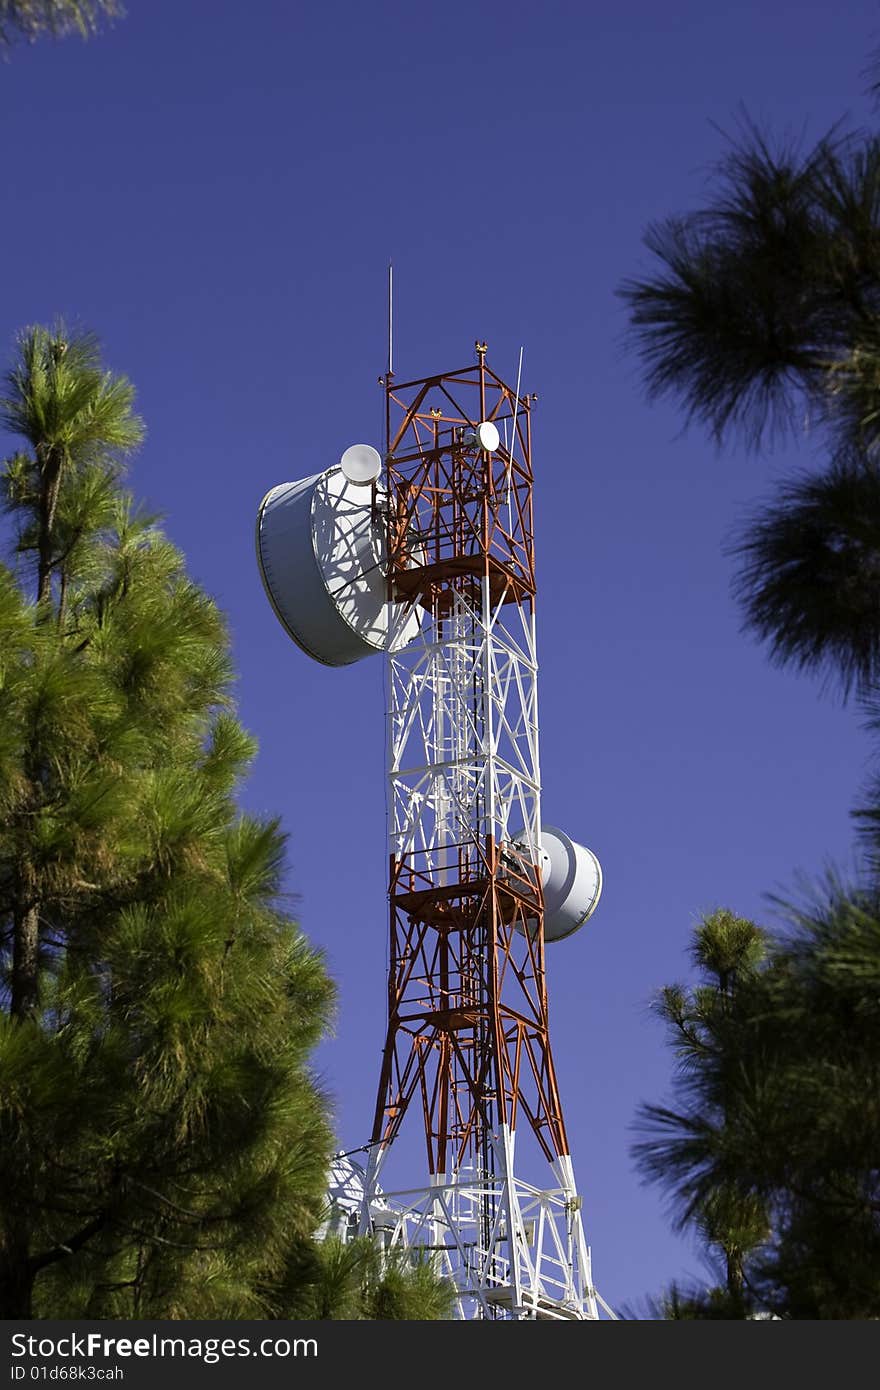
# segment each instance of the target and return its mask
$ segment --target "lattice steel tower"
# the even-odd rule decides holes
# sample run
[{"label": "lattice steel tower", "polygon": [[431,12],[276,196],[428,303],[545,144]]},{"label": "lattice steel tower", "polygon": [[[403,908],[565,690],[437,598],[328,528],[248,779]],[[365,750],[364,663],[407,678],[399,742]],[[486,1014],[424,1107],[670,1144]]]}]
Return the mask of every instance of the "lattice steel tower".
[{"label": "lattice steel tower", "polygon": [[[595,1290],[550,1043],[544,945],[573,933],[593,912],[601,891],[601,869],[592,853],[541,820],[531,444],[532,398],[507,384],[488,366],[486,344],[477,341],[475,365],[401,384],[385,374],[386,428],[384,459],[366,445],[347,450],[338,468],[269,493],[260,510],[258,552],[267,592],[288,633],[316,658],[338,666],[383,649],[388,663],[387,695],[390,948],[387,1030],[366,1171],[340,1159],[331,1184],[339,1228],[374,1231],[386,1244],[428,1249],[457,1283],[460,1317],[594,1319],[608,1309]],[[404,1189],[388,1184],[389,1156],[404,1124],[416,1126],[422,1119],[427,1171]],[[311,567],[294,559],[307,510]]]}]

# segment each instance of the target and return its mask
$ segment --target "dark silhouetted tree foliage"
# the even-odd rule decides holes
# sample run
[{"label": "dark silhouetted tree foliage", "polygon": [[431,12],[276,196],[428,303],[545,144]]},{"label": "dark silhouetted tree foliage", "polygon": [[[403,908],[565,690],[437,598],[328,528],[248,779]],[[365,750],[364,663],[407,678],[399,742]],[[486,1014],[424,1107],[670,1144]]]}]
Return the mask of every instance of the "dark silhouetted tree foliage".
[{"label": "dark silhouetted tree foliage", "polygon": [[830,136],[805,153],[793,148],[775,149],[749,122],[718,167],[711,202],[696,212],[666,219],[650,228],[645,240],[660,268],[653,276],[628,281],[621,287],[650,395],[677,396],[690,419],[703,423],[718,443],[736,436],[758,449],[789,430],[799,434],[808,425],[825,452],[825,470],[781,487],[774,501],[757,510],[732,548],[742,561],[737,586],[747,625],[768,643],[776,662],[819,672],[844,691],[867,692],[877,678],[880,646],[876,575],[880,564],[880,494],[876,485],[880,423],[880,142],[871,136]]},{"label": "dark silhouetted tree foliage", "polygon": [[634,338],[652,395],[672,394],[682,401],[690,418],[702,422],[719,443],[736,431],[754,448],[770,441],[779,430],[799,429],[806,413],[831,424],[835,431],[847,428],[872,447],[878,438],[870,417],[876,406],[873,353],[880,302],[880,139],[829,135],[806,153],[790,147],[775,149],[747,120],[741,135],[715,169],[715,195],[707,207],[651,225],[644,240],[661,269],[652,277],[627,280],[620,292],[629,309]]},{"label": "dark silhouetted tree foliage", "polygon": [[824,899],[808,910],[791,910],[791,928],[782,939],[770,939],[751,924],[722,911],[706,919],[696,931],[694,956],[700,970],[699,984],[689,990],[675,985],[664,990],[659,1004],[678,1058],[673,1103],[643,1105],[638,1122],[643,1136],[633,1150],[643,1177],[666,1190],[678,1229],[695,1229],[722,1276],[710,1289],[672,1290],[660,1304],[660,1315],[675,1318],[737,1318],[761,1316],[801,1319],[863,1319],[880,1317],[880,903],[875,895],[847,892],[832,883]]},{"label": "dark silhouetted tree foliage", "polygon": [[[742,527],[732,549],[739,565],[735,587],[746,621],[778,664],[817,673],[844,693],[857,692],[876,731],[880,674],[880,138],[835,130],[809,150],[771,142],[746,119],[718,166],[706,206],[656,223],[645,236],[655,269],[621,286],[650,396],[673,395],[719,446],[735,438],[758,450],[785,434],[809,434],[821,457],[818,468],[781,484]],[[880,781],[873,779],[857,816],[867,854],[867,888],[847,892],[834,884],[814,911],[794,913],[791,935],[775,942],[724,912],[704,921],[695,941],[700,986],[665,990],[661,1007],[678,1049],[676,1105],[643,1107],[641,1121],[647,1135],[635,1150],[642,1173],[668,1190],[678,1225],[698,1230],[719,1277],[710,1290],[673,1288],[659,1307],[667,1318],[766,1316],[852,1318],[880,1317],[880,991]],[[719,943],[737,963],[724,968]]]},{"label": "dark silhouetted tree foliage", "polygon": [[754,513],[735,548],[741,562],[735,588],[750,628],[768,644],[771,659],[777,664],[821,673],[828,684],[836,684],[845,694],[856,688],[864,696],[880,682],[880,471],[863,455],[851,449],[818,475],[805,474],[780,486],[773,502]]}]

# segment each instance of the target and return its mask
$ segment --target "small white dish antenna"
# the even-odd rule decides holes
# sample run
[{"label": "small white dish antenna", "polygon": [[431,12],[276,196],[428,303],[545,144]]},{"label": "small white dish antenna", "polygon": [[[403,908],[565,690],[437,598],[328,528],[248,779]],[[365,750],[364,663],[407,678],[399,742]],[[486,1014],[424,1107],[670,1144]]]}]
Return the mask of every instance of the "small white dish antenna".
[{"label": "small white dish antenna", "polygon": [[490,420],[477,424],[476,428],[470,427],[465,430],[463,436],[463,443],[469,447],[476,447],[490,453],[496,452],[500,443],[500,437],[496,426]]},{"label": "small white dish antenna", "polygon": [[365,486],[373,483],[379,476],[381,469],[381,456],[375,448],[366,444],[356,444],[347,448],[341,456],[340,465],[347,481],[357,486]]}]

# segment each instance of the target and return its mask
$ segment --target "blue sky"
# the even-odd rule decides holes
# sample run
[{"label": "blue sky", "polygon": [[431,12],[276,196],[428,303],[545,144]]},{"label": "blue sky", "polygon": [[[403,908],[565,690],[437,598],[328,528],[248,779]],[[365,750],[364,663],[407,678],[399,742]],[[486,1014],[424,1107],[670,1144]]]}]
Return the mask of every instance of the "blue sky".
[{"label": "blue sky", "polygon": [[703,1271],[697,1249],[671,1232],[659,1192],[641,1187],[628,1154],[637,1104],[669,1095],[670,1059],[650,1002],[660,985],[687,976],[686,945],[697,917],[721,904],[772,925],[768,893],[796,891],[797,876],[854,864],[851,810],[868,771],[870,747],[857,715],[805,679],[775,670],[739,625],[724,542],[773,481],[815,457],[810,437],[768,459],[717,451],[669,405],[646,404],[615,288],[650,265],[640,239],[649,220],[699,205],[741,104],[769,129],[815,139],[842,115],[859,124],[877,119],[864,92],[866,59],[880,41],[877,4],[761,3],[460,3],[446,5],[129,0],[129,16],[99,38],[14,49],[0,71],[5,190],[0,349],[8,359],[17,329],[62,314],[101,335],[108,363],[133,378],[149,436],[131,471],[134,492],[166,517],[168,531],[228,615],[238,669],[240,713],[262,748],[242,803],[281,816],[290,837],[289,885],[303,929],[324,949],[340,990],[337,1031],[316,1059],[336,1108],[340,1147],[354,1148],[369,1137],[384,1032],[386,936],[382,661],[338,671],[314,665],[286,638],[264,598],[252,550],[255,509],[270,486],[332,466],[350,442],[380,443],[387,261],[395,263],[395,368],[401,380],[469,363],[477,336],[489,342],[488,362],[511,381],[524,347],[523,388],[540,394],[533,418],[544,815],[598,854],[606,877],[602,903],[586,929],[548,951],[551,1034],[598,1288],[611,1304],[635,1303],[667,1282]]}]

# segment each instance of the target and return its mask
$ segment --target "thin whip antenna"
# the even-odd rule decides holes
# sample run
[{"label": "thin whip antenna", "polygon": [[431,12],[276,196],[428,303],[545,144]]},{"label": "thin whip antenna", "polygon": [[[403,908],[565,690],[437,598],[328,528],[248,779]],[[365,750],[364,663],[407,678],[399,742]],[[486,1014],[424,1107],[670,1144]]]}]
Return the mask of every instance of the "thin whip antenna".
[{"label": "thin whip antenna", "polygon": [[523,347],[521,346],[519,354],[519,358],[516,387],[512,426],[511,449],[509,452],[509,467],[512,466],[513,452],[516,446],[516,436],[515,432],[521,380],[523,357]]},{"label": "thin whip antenna", "polygon": [[508,522],[509,530],[512,531],[512,505],[511,501],[512,483],[513,459],[516,446],[516,422],[520,391],[523,356],[523,346],[520,347],[511,436],[510,447],[508,451],[507,478],[507,494]]},{"label": "thin whip antenna", "polygon": [[389,377],[393,375],[393,265],[389,262],[388,273],[388,362],[387,369]]}]

